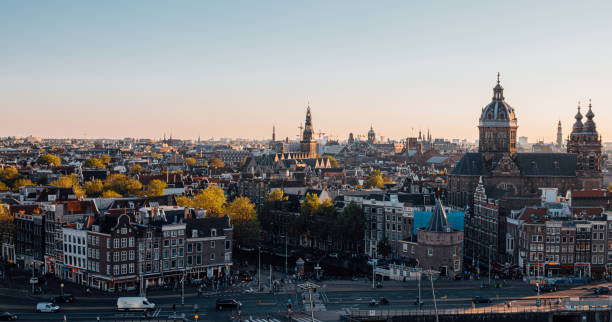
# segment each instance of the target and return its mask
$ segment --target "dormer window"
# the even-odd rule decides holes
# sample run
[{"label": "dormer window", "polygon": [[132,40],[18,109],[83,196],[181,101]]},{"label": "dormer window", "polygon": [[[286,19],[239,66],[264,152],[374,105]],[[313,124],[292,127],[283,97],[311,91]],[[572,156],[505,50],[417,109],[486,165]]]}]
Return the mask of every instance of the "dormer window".
[{"label": "dormer window", "polygon": [[215,237],[217,236],[217,232],[216,229],[211,229],[211,237]]},{"label": "dormer window", "polygon": [[192,238],[197,238],[198,236],[198,231],[197,229],[193,229],[192,232]]}]

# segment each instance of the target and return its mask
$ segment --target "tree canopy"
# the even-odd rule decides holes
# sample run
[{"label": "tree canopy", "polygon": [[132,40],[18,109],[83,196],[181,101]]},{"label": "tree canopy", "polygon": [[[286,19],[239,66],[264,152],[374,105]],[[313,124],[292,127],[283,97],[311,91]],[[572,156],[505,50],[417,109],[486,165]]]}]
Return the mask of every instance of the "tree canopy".
[{"label": "tree canopy", "polygon": [[122,197],[122,195],[112,190],[107,190],[103,192],[101,196],[104,198],[117,198]]},{"label": "tree canopy", "polygon": [[323,155],[323,158],[325,158],[329,159],[330,164],[332,168],[338,168],[340,167],[339,163],[336,158],[330,155]]},{"label": "tree canopy", "polygon": [[377,253],[378,255],[386,258],[387,257],[391,254],[392,248],[391,250],[391,245],[388,238],[386,237],[385,237],[377,243]]},{"label": "tree canopy", "polygon": [[0,170],[0,181],[2,181],[5,185],[12,188],[15,182],[20,176],[19,172],[16,169],[9,167],[1,169]]},{"label": "tree canopy", "polygon": [[106,166],[102,160],[97,158],[92,158],[94,157],[87,159],[83,164],[84,167],[89,168],[98,168],[102,169],[106,168]]},{"label": "tree canopy", "polygon": [[216,186],[211,186],[201,191],[192,198],[177,198],[180,203],[184,206],[195,208],[200,208],[206,210],[208,216],[212,216],[219,217],[225,215],[225,206],[226,198],[222,189]]},{"label": "tree canopy", "polygon": [[145,188],[145,194],[148,196],[162,196],[166,187],[167,183],[158,179],[153,179]]},{"label": "tree canopy", "polygon": [[102,194],[104,190],[104,185],[101,179],[92,179],[94,180],[85,182],[84,186],[85,192],[88,197],[100,197]]},{"label": "tree canopy", "polygon": [[35,185],[31,180],[24,178],[19,178],[21,179],[17,179],[13,184],[13,189],[14,191],[18,191],[19,189],[20,188],[24,186],[35,186]]},{"label": "tree canopy", "polygon": [[104,182],[104,190],[111,190],[123,196],[130,196],[139,195],[139,193],[142,188],[142,184],[137,180],[130,178],[123,174],[114,173],[109,175]]},{"label": "tree canopy", "polygon": [[139,164],[134,164],[133,166],[129,168],[129,170],[131,173],[138,174],[142,172],[143,170],[142,166]]},{"label": "tree canopy", "polygon": [[260,232],[260,224],[257,217],[254,204],[246,197],[238,197],[227,204],[227,213],[230,217],[233,227],[234,239],[238,245],[249,246],[255,246],[259,240]]},{"label": "tree canopy", "polygon": [[11,235],[15,233],[16,229],[14,222],[14,216],[11,216],[7,208],[4,204],[0,204],[0,242],[4,243],[11,240]]},{"label": "tree canopy", "polygon": [[60,158],[52,154],[47,153],[42,155],[37,159],[37,163],[41,165],[51,165],[58,166],[62,163],[61,162]]},{"label": "tree canopy", "polygon": [[285,200],[287,200],[287,198],[284,194],[283,190],[279,189],[274,189],[268,193],[267,200],[269,202],[279,202]]},{"label": "tree canopy", "polygon": [[225,166],[224,162],[220,159],[218,158],[216,158],[211,161],[210,166],[215,169],[222,168]]},{"label": "tree canopy", "polygon": [[196,164],[196,160],[197,159],[189,157],[191,158],[186,158],[185,160],[185,164],[189,166],[192,166]]},{"label": "tree canopy", "polygon": [[77,177],[75,173],[70,175],[61,175],[58,179],[51,182],[51,185],[53,185],[64,188],[72,188],[77,198],[80,198],[85,196],[85,192],[81,186]]},{"label": "tree canopy", "polygon": [[380,188],[380,189],[384,188],[384,182],[382,174],[380,170],[375,170],[371,171],[370,175],[366,181],[365,184],[366,188]]}]

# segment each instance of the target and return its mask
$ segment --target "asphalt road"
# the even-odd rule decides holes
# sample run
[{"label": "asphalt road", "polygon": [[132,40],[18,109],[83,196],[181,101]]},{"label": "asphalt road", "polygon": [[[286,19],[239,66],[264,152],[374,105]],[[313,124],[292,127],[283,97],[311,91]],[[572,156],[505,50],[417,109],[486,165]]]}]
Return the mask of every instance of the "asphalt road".
[{"label": "asphalt road", "polygon": [[[239,291],[198,296],[191,294],[185,297],[185,306],[180,305],[180,296],[171,297],[165,296],[148,297],[159,309],[154,312],[154,320],[163,320],[173,313],[172,305],[176,304],[178,313],[185,313],[192,321],[194,316],[194,305],[198,305],[199,321],[231,321],[231,310],[219,311],[215,310],[215,302],[217,298],[233,298],[242,302],[242,318],[264,318],[268,315],[281,321],[287,321],[287,302],[291,299],[294,311],[303,311],[301,294],[292,293],[274,294],[246,294]],[[0,311],[9,311],[19,315],[20,320],[31,321],[63,321],[65,315],[67,321],[95,321],[98,316],[103,321],[112,321],[139,320],[144,316],[140,313],[125,313],[116,311],[116,298],[77,298],[74,303],[60,304],[62,310],[58,313],[35,313],[36,303],[40,301],[26,296],[17,296],[13,294],[1,294],[0,299]],[[383,288],[373,290],[362,287],[355,290],[328,291],[323,294],[325,311],[341,311],[347,309],[416,309],[414,302],[418,295],[418,288],[410,286],[406,287]],[[449,283],[435,288],[438,308],[468,308],[472,305],[471,300],[475,295],[492,299],[494,305],[510,300],[530,302],[536,294],[532,286],[519,284],[499,289],[482,289],[473,285],[456,285]],[[573,289],[552,293],[543,293],[543,297],[590,295],[592,286],[581,286]],[[423,283],[421,293],[424,303],[423,309],[433,308],[433,300],[430,283]],[[372,307],[368,304],[371,299],[380,299],[382,296],[389,300],[389,304]],[[488,304],[480,304],[477,306],[485,306]]]}]

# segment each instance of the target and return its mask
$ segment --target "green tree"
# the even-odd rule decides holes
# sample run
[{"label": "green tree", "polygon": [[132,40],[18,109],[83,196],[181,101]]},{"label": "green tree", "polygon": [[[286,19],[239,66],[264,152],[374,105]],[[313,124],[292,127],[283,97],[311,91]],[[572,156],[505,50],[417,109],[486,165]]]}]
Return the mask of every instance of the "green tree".
[{"label": "green tree", "polygon": [[368,178],[365,183],[366,188],[380,188],[380,189],[384,188],[384,182],[382,174],[380,170],[375,169],[371,172],[369,177]]},{"label": "green tree", "polygon": [[336,237],[342,244],[344,249],[349,248],[354,251],[358,249],[359,245],[363,242],[363,238],[365,229],[365,215],[362,208],[356,203],[351,201],[343,210],[337,218],[336,229]]},{"label": "green tree", "polygon": [[63,188],[72,188],[77,198],[80,198],[85,196],[85,192],[81,186],[77,177],[75,173],[70,175],[61,175],[58,179],[51,182],[51,185],[54,185]]},{"label": "green tree", "polygon": [[58,166],[62,163],[61,162],[60,158],[52,154],[42,154],[37,160],[37,163],[41,165],[51,165]]},{"label": "green tree", "polygon": [[102,195],[104,188],[103,182],[99,179],[93,179],[92,181],[88,181],[84,183],[85,192],[88,197],[99,197]]},{"label": "green tree", "polygon": [[13,189],[14,191],[18,191],[19,189],[20,188],[24,186],[35,186],[35,185],[31,180],[24,178],[20,178],[15,181],[13,185]]},{"label": "green tree", "polygon": [[158,179],[153,179],[145,188],[145,194],[148,196],[160,196],[164,195],[164,191],[166,187],[167,183]]},{"label": "green tree", "polygon": [[329,159],[330,165],[333,168],[339,168],[340,166],[336,158],[330,155],[323,155],[323,158],[325,158]]},{"label": "green tree", "polygon": [[93,157],[88,159],[82,164],[86,168],[98,168],[102,169],[106,168],[106,167],[102,160]]},{"label": "green tree", "polygon": [[104,190],[111,190],[123,196],[131,196],[138,195],[142,188],[142,184],[137,180],[130,178],[123,174],[114,173],[107,177],[104,183]]},{"label": "green tree", "polygon": [[256,215],[255,206],[247,197],[237,197],[227,205],[226,209],[234,229],[233,232],[235,241],[237,246],[255,246],[259,240],[260,232],[260,225]]},{"label": "green tree", "polygon": [[391,245],[387,237],[385,237],[377,243],[377,254],[385,258],[389,256],[391,253]]},{"label": "green tree", "polygon": [[112,190],[107,190],[103,192],[102,195],[103,198],[118,198],[122,197],[122,195]]}]

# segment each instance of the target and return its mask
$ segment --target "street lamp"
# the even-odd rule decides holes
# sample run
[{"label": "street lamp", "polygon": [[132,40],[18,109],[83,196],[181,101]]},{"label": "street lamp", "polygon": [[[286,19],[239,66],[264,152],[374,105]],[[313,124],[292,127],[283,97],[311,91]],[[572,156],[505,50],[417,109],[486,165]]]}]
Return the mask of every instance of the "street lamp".
[{"label": "street lamp", "polygon": [[311,318],[312,322],[316,321],[315,320],[314,316],[314,312],[312,298],[312,290],[316,290],[319,286],[315,284],[310,282],[306,282],[306,283],[298,285],[298,289],[299,288],[305,291],[307,290],[309,293],[309,298],[311,314]]},{"label": "street lamp", "polygon": [[60,284],[61,290],[61,294],[63,297],[64,293],[63,289],[64,287],[64,283],[62,283]]},{"label": "street lamp", "polygon": [[258,291],[261,291],[261,245],[258,245]]}]

